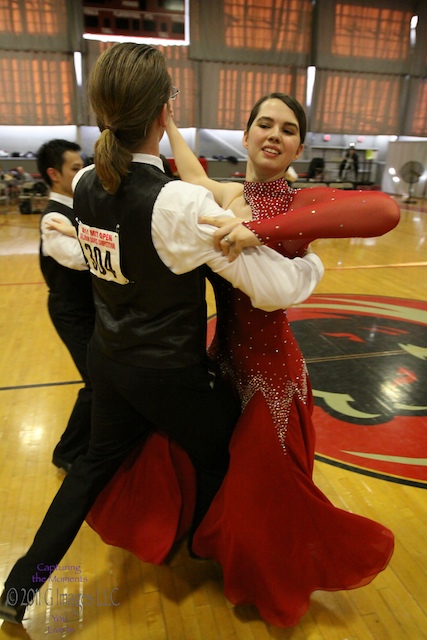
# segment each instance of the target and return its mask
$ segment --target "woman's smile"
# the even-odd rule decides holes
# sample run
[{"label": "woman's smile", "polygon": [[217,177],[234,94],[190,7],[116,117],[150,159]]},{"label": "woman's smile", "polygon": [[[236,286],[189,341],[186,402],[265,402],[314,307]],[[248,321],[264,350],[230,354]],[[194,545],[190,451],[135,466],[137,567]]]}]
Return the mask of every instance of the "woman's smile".
[{"label": "woman's smile", "polygon": [[298,121],[293,111],[279,99],[269,99],[263,103],[257,116],[250,128],[244,135],[244,145],[248,151],[248,164],[247,179],[252,180],[273,180],[282,175],[291,163],[298,157],[302,150]]}]

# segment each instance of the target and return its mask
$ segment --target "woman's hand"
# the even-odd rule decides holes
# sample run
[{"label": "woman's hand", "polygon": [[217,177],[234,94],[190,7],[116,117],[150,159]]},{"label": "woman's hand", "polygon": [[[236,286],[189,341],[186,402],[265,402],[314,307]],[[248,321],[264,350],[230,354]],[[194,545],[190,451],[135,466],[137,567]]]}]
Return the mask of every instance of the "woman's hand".
[{"label": "woman's hand", "polygon": [[262,246],[262,242],[258,239],[254,233],[242,225],[243,220],[237,219],[230,219],[229,217],[219,218],[214,218],[206,216],[199,218],[199,223],[203,224],[207,224],[218,227],[213,236],[214,244],[214,248],[222,253],[222,255],[227,256],[230,262],[234,261],[245,247]]},{"label": "woman's hand", "polygon": [[50,220],[46,222],[46,228],[57,231],[62,234],[70,237],[77,238],[77,234],[76,230],[74,226],[64,221],[55,218],[51,218]]}]

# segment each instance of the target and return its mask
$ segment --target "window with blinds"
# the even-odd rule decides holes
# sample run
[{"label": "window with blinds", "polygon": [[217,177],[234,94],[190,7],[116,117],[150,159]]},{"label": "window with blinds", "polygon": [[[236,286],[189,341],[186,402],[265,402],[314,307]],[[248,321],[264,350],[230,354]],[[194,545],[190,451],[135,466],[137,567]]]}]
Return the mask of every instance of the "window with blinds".
[{"label": "window with blinds", "polygon": [[67,0],[13,0],[0,0],[0,122],[12,125],[67,125],[76,123],[74,60],[70,45],[67,5]]},{"label": "window with blinds", "polygon": [[60,53],[20,52],[8,52],[7,57],[0,57],[0,122],[16,125],[67,125],[75,123],[75,116],[73,112],[74,88],[74,79],[72,66],[69,56]]},{"label": "window with blinds", "polygon": [[224,0],[225,43],[228,47],[266,50],[287,51],[291,50],[300,53],[308,52],[310,44],[310,29],[304,28],[310,21],[306,19],[311,15],[312,3],[308,0],[289,0],[285,2],[277,2],[277,0]]},{"label": "window with blinds", "polygon": [[378,135],[386,135],[398,131],[400,114],[400,97],[402,89],[402,82],[400,76],[384,76],[372,74],[356,74],[343,72],[319,71],[316,75],[316,81],[310,127],[312,131],[327,131],[331,133],[338,133],[342,132]]},{"label": "window with blinds", "polygon": [[248,118],[254,104],[264,95],[274,92],[279,92],[292,95],[305,105],[306,76],[305,71],[297,74],[291,68],[273,69],[253,69],[249,64],[246,69],[244,64],[231,68],[222,64],[218,74],[218,92],[214,99],[216,107],[217,119],[216,128],[225,129],[245,129]]},{"label": "window with blinds", "polygon": [[363,57],[373,59],[401,60],[407,58],[410,44],[410,23],[412,12],[402,4],[402,10],[397,10],[344,3],[337,3],[335,7],[335,15],[333,33],[331,43],[331,52],[336,55],[341,56]]},{"label": "window with blinds", "polygon": [[411,117],[407,125],[407,135],[423,137],[427,137],[427,80],[419,81],[414,89],[413,104],[413,108],[411,111]]},{"label": "window with blinds", "polygon": [[20,0],[16,0],[12,2],[9,0],[0,0],[0,32],[18,35],[43,35],[50,36],[63,34],[66,30],[66,4],[65,0],[31,0],[31,2]]}]

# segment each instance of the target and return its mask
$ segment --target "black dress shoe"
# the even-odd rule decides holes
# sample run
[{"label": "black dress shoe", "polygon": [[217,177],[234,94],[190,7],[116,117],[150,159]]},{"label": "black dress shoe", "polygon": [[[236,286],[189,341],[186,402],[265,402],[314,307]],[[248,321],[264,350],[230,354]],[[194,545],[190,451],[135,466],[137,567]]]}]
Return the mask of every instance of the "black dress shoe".
[{"label": "black dress shoe", "polygon": [[7,603],[7,596],[5,590],[0,597],[0,619],[3,619],[8,622],[15,624],[21,624],[25,613],[26,605],[13,606]]},{"label": "black dress shoe", "polygon": [[73,464],[69,462],[62,459],[55,455],[53,455],[52,462],[57,468],[62,469],[67,473],[71,470],[72,465]]}]

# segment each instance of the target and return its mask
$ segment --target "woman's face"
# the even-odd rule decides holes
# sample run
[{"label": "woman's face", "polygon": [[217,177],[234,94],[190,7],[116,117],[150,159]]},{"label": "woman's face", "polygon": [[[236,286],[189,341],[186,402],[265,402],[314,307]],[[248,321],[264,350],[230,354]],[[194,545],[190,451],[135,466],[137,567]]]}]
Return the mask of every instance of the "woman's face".
[{"label": "woman's face", "polygon": [[293,111],[279,99],[275,98],[266,100],[261,106],[258,114],[248,131],[244,132],[243,145],[248,151],[248,164],[246,176],[247,180],[274,180],[282,176],[291,163],[298,158],[303,149],[300,139],[300,134],[298,121]]}]

